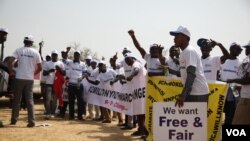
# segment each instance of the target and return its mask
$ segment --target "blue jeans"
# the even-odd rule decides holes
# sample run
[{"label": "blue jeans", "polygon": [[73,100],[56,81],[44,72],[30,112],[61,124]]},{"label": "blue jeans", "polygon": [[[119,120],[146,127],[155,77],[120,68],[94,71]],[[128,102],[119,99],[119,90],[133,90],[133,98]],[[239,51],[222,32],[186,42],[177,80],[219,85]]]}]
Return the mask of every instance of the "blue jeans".
[{"label": "blue jeans", "polygon": [[34,124],[35,122],[34,108],[33,93],[33,86],[34,82],[33,80],[15,79],[14,82],[14,95],[12,111],[11,121],[12,123],[16,123],[18,119],[19,115],[20,108],[22,96],[23,92],[24,93],[26,102],[27,103],[28,115],[28,121],[30,124]]},{"label": "blue jeans", "polygon": [[47,83],[46,88],[46,102],[45,106],[46,110],[46,115],[55,115],[57,104],[57,97],[53,90],[53,86],[52,85],[48,85]]}]

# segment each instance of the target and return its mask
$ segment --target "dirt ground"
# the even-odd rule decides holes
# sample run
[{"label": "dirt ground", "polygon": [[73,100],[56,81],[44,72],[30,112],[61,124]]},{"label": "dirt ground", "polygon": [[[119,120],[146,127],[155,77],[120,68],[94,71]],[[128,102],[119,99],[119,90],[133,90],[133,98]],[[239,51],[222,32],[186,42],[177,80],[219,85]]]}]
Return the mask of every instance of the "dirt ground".
[{"label": "dirt ground", "polygon": [[[120,130],[120,127],[117,126],[117,121],[113,121],[109,124],[104,124],[100,122],[96,121],[89,120],[81,121],[73,120],[75,121],[70,121],[66,119],[57,118],[50,120],[45,120],[43,114],[44,109],[43,107],[42,100],[35,101],[35,107],[36,125],[41,125],[40,127],[28,128],[26,127],[27,123],[27,111],[21,109],[19,119],[16,125],[10,125],[11,109],[7,107],[9,103],[7,98],[2,97],[0,100],[0,120],[3,121],[4,127],[0,129],[0,140],[3,141],[141,141],[140,137],[132,137],[131,134],[132,132],[136,131],[136,127],[132,130]],[[42,126],[42,125],[49,125],[47,126]]]}]

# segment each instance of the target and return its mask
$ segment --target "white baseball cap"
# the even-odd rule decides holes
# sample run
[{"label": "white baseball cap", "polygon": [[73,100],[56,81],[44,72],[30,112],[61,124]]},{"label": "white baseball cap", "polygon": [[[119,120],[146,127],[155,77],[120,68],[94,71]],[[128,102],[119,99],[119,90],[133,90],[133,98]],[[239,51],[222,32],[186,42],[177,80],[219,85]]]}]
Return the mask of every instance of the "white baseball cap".
[{"label": "white baseball cap", "polygon": [[34,37],[32,35],[28,35],[24,37],[25,42],[26,41],[30,41],[33,42],[34,41]]},{"label": "white baseball cap", "polygon": [[92,58],[89,54],[85,59],[86,60],[92,60]]},{"label": "white baseball cap", "polygon": [[78,50],[75,50],[74,53],[76,53],[80,54],[82,53]]},{"label": "white baseball cap", "polygon": [[106,64],[104,60],[100,60],[98,64],[104,64],[105,65]]},{"label": "white baseball cap", "polygon": [[0,32],[3,32],[8,33],[8,28],[2,27],[0,28]]},{"label": "white baseball cap", "polygon": [[125,56],[125,58],[135,58],[135,56],[131,53],[127,53],[123,56]]},{"label": "white baseball cap", "polygon": [[51,56],[53,54],[57,54],[58,56],[58,51],[57,50],[53,50],[51,53]]},{"label": "white baseball cap", "polygon": [[191,35],[189,31],[186,27],[180,26],[179,26],[176,31],[170,31],[170,35],[174,36],[181,33],[182,34],[186,35],[186,36],[190,37]]},{"label": "white baseball cap", "polygon": [[249,43],[246,45],[242,47],[246,48],[249,48],[250,46],[250,40]]}]

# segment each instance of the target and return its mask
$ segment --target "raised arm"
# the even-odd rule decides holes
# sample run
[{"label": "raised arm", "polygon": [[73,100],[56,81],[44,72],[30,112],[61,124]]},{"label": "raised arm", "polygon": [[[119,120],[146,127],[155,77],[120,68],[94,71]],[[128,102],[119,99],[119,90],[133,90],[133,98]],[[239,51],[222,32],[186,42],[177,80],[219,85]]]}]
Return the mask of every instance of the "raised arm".
[{"label": "raised arm", "polygon": [[219,47],[223,54],[223,56],[221,56],[221,62],[222,62],[229,58],[229,53],[225,47],[220,43],[213,40],[211,40],[214,45]]},{"label": "raised arm", "polygon": [[138,50],[140,53],[142,57],[143,59],[146,54],[146,51],[142,48],[136,38],[133,30],[129,30],[128,32],[132,39],[135,46]]}]

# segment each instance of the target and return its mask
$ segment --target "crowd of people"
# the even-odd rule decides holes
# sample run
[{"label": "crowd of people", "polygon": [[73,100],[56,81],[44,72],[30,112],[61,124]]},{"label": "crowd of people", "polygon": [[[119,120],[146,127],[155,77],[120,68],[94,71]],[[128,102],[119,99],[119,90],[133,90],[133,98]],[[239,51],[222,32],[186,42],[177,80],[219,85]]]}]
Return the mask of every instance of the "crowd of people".
[{"label": "crowd of people", "polygon": [[[56,117],[64,118],[68,108],[68,120],[84,120],[89,119],[103,122],[104,123],[111,123],[113,119],[118,119],[118,126],[124,126],[121,130],[130,130],[134,128],[138,125],[138,130],[131,135],[136,136],[141,136],[145,139],[148,133],[145,127],[145,114],[137,115],[136,116],[126,115],[124,120],[122,113],[116,112],[104,107],[98,106],[87,102],[85,97],[88,93],[88,87],[92,85],[110,89],[116,89],[122,87],[130,90],[133,86],[133,80],[138,79],[142,80],[146,85],[146,79],[140,79],[142,78],[157,76],[171,76],[180,77],[184,87],[181,94],[176,100],[176,106],[181,107],[187,102],[208,102],[209,93],[208,82],[223,81],[229,84],[224,110],[225,114],[225,124],[250,124],[248,116],[250,112],[250,41],[247,45],[242,46],[234,42],[229,46],[229,51],[219,42],[209,39],[201,38],[197,40],[197,45],[200,47],[201,57],[198,52],[189,42],[191,38],[190,32],[186,27],[180,26],[174,31],[170,31],[170,35],[174,36],[174,42],[173,46],[169,48],[169,56],[163,56],[162,52],[164,47],[158,44],[152,44],[149,48],[149,53],[141,46],[135,35],[135,31],[129,29],[128,34],[132,40],[136,49],[140,52],[141,56],[147,63],[143,64],[128,47],[125,47],[122,52],[124,58],[118,62],[117,53],[109,58],[109,64],[104,60],[98,60],[94,59],[90,56],[86,56],[85,60],[80,60],[81,52],[77,50],[73,50],[69,47],[61,51],[61,59],[59,59],[59,52],[56,50],[51,51],[51,54],[46,55],[45,60],[41,57],[41,51],[44,43],[39,43],[39,52],[31,47],[34,41],[33,36],[29,35],[24,37],[24,46],[16,49],[8,63],[8,66],[1,64],[1,68],[7,71],[10,77],[15,75],[14,86],[14,95],[11,120],[11,125],[15,125],[18,120],[20,105],[22,96],[24,93],[27,106],[28,114],[28,123],[27,127],[35,127],[34,105],[32,93],[33,84],[35,75],[41,72],[42,76],[41,81],[41,92],[43,96],[45,112],[44,111],[45,119],[52,119]],[[1,28],[0,30],[2,49],[8,33],[7,28]],[[213,56],[209,53],[217,46],[221,51],[223,56]],[[242,60],[238,58],[242,51],[242,47],[245,48],[246,59]],[[73,52],[73,58],[71,61],[68,57],[68,52]],[[77,109],[75,106],[75,101],[77,101]]]}]

